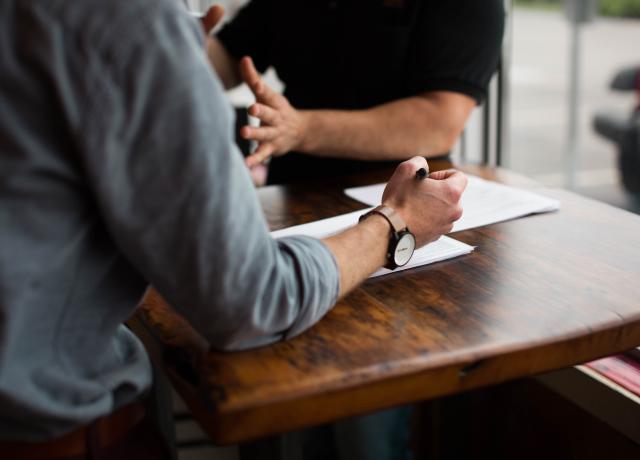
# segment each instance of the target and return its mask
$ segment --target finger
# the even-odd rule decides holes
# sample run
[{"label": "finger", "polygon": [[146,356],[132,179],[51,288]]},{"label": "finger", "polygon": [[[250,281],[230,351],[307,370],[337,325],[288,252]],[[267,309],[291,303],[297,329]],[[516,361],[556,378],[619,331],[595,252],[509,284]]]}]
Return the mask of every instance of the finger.
[{"label": "finger", "polygon": [[428,164],[426,159],[424,157],[420,156],[415,156],[406,161],[406,163],[408,163],[412,165],[415,171],[421,168],[425,168],[428,173],[429,169]]},{"label": "finger", "polygon": [[253,140],[261,142],[273,140],[277,135],[277,131],[275,128],[266,126],[262,127],[256,127],[245,125],[241,130],[240,134],[244,139]]},{"label": "finger", "polygon": [[277,94],[263,82],[251,58],[246,56],[241,59],[239,64],[240,72],[242,79],[249,87],[257,99],[272,105],[276,102]]},{"label": "finger", "polygon": [[394,174],[400,174],[399,178],[400,177],[405,178],[415,177],[416,171],[422,168],[428,168],[427,162],[424,157],[416,156],[405,161],[399,164]]},{"label": "finger", "polygon": [[456,203],[460,200],[465,189],[467,184],[467,178],[462,172],[458,171],[454,171],[449,177],[440,181],[432,182],[434,184],[441,184],[446,195],[451,203]]},{"label": "finger", "polygon": [[201,19],[202,24],[204,29],[207,34],[212,31],[215,27],[220,21],[224,15],[224,8],[220,5],[214,5],[209,9]]},{"label": "finger", "polygon": [[262,143],[256,150],[256,151],[245,159],[245,164],[251,168],[261,164],[273,154],[274,148],[272,144],[268,143]]},{"label": "finger", "polygon": [[461,192],[466,188],[468,180],[465,174],[460,171],[453,170],[449,176],[444,180],[451,186],[455,189]]},{"label": "finger", "polygon": [[247,84],[251,90],[256,96],[263,92],[264,85],[251,58],[246,56],[240,60],[239,67],[240,73],[243,80]]},{"label": "finger", "polygon": [[256,187],[260,187],[265,185],[267,180],[268,169],[267,165],[260,164],[250,168],[250,174]]},{"label": "finger", "polygon": [[459,204],[454,208],[452,217],[453,221],[457,221],[458,220],[462,217],[463,213],[463,208]]},{"label": "finger", "polygon": [[279,116],[277,111],[263,104],[257,103],[253,105],[248,109],[249,115],[260,119],[264,123],[270,125],[274,125],[276,122]]},{"label": "finger", "polygon": [[454,169],[449,169],[445,170],[435,171],[429,174],[429,178],[431,179],[438,180],[444,180],[453,175],[453,174],[458,171]]}]

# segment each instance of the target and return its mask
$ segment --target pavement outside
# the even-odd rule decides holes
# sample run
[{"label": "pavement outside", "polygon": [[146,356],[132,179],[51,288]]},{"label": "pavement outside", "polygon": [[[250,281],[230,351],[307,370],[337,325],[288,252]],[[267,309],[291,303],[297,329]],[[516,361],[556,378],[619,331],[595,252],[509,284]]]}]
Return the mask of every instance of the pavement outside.
[{"label": "pavement outside", "polygon": [[[570,28],[561,11],[543,11],[517,8],[514,13],[512,60],[512,83],[510,152],[507,162],[508,167],[552,186],[562,186],[564,182],[564,154],[566,147],[570,36]],[[582,27],[582,97],[580,123],[581,146],[576,192],[640,213],[640,199],[625,192],[618,177],[616,148],[611,143],[597,136],[591,127],[593,114],[600,109],[609,109],[629,114],[634,105],[634,95],[629,93],[617,93],[607,89],[615,72],[622,68],[640,64],[640,20],[601,18]]]}]

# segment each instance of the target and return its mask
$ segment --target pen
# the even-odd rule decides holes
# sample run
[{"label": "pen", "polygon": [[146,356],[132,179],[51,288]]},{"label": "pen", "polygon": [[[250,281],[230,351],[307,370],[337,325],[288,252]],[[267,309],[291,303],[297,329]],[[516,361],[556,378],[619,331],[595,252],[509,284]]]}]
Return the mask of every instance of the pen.
[{"label": "pen", "polygon": [[415,175],[416,179],[421,180],[422,180],[428,177],[428,170],[424,168],[421,168],[417,170]]}]

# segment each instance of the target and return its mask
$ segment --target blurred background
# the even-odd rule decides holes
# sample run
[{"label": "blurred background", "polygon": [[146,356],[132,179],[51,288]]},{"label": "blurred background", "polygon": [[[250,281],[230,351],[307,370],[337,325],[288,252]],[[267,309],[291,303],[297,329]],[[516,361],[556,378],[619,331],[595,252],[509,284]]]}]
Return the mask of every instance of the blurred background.
[{"label": "blurred background", "polygon": [[[572,23],[567,16],[563,0],[516,0],[513,12],[511,65],[510,144],[507,150],[506,166],[531,176],[548,185],[557,186],[569,185],[566,176],[571,80],[572,44]],[[634,91],[614,91],[609,86],[618,71],[635,66],[640,67],[640,0],[601,0],[595,3],[595,15],[592,20],[580,25],[578,53],[579,98],[577,114],[577,146],[573,188],[580,193],[638,212],[640,208],[638,197],[623,188],[618,165],[618,147],[594,131],[594,118],[598,112],[628,121],[638,102]],[[589,0],[579,0],[586,5]]]}]

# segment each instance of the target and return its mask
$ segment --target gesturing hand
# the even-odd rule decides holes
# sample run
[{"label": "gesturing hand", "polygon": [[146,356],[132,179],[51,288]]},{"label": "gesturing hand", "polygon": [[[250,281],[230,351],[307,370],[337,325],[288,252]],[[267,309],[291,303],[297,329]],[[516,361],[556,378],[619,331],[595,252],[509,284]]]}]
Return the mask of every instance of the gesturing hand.
[{"label": "gesturing hand", "polygon": [[201,23],[207,36],[215,27],[220,21],[224,15],[224,8],[220,5],[214,5],[208,9],[206,13],[200,18]]},{"label": "gesturing hand", "polygon": [[250,88],[256,99],[256,103],[249,107],[248,112],[251,116],[258,118],[261,122],[259,127],[244,126],[240,133],[243,138],[258,141],[258,147],[254,153],[245,159],[249,168],[260,163],[273,155],[281,155],[297,148],[302,142],[306,128],[306,119],[303,114],[292,107],[284,96],[274,91],[263,82],[254,66],[252,59],[245,56],[240,62],[240,73],[243,80]]},{"label": "gesturing hand", "polygon": [[416,238],[417,245],[421,246],[437,239],[442,235],[451,231],[454,222],[462,216],[462,209],[459,202],[468,181],[462,172],[454,170],[439,171],[432,173],[425,180],[416,180],[415,175],[417,170],[424,167],[427,163],[423,157],[415,157],[400,164],[397,168],[387,185],[381,202],[396,210],[401,215]]},{"label": "gesturing hand", "polygon": [[212,65],[214,64],[213,57],[215,55],[214,51],[215,45],[211,35],[212,31],[224,16],[224,8],[220,5],[213,5],[204,15],[199,18],[205,33],[206,39],[206,47],[207,55]]}]

